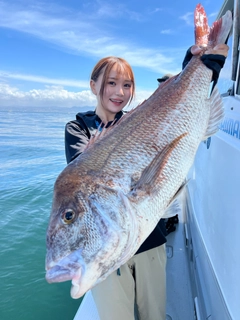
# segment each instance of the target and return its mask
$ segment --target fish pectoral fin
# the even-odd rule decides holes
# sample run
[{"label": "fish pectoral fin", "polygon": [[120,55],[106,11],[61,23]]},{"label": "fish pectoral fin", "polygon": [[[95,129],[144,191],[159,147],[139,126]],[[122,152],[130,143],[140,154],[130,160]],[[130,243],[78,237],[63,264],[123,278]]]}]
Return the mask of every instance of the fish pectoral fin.
[{"label": "fish pectoral fin", "polygon": [[180,202],[180,197],[185,189],[186,185],[188,184],[189,180],[188,180],[184,182],[180,187],[170,202],[163,215],[162,218],[169,218],[175,216],[176,214],[180,214],[181,209]]},{"label": "fish pectoral fin", "polygon": [[163,170],[167,164],[167,162],[172,153],[172,152],[177,146],[181,140],[181,139],[187,135],[187,133],[184,133],[178,137],[169,144],[164,147],[154,158],[151,162],[143,171],[138,181],[137,181],[131,185],[131,196],[142,196],[149,195],[153,192],[155,187],[158,183],[158,181],[162,179],[161,174]]},{"label": "fish pectoral fin", "polygon": [[213,135],[218,131],[219,127],[220,124],[224,116],[224,112],[223,103],[222,99],[218,90],[216,86],[213,91],[209,100],[210,106],[210,115],[207,129],[205,134],[203,138],[203,140],[205,140],[209,137]]}]

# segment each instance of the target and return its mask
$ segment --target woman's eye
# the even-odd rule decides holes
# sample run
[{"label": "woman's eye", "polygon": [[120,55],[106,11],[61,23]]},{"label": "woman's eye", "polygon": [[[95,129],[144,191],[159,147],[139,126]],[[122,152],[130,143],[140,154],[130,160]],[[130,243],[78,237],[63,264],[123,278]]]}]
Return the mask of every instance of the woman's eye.
[{"label": "woman's eye", "polygon": [[68,209],[64,211],[62,215],[62,220],[65,224],[69,224],[73,222],[75,219],[76,214],[75,213],[72,209]]},{"label": "woman's eye", "polygon": [[111,85],[115,85],[115,83],[116,82],[112,81],[107,82]]},{"label": "woman's eye", "polygon": [[125,84],[124,87],[129,88],[131,88],[131,84]]}]

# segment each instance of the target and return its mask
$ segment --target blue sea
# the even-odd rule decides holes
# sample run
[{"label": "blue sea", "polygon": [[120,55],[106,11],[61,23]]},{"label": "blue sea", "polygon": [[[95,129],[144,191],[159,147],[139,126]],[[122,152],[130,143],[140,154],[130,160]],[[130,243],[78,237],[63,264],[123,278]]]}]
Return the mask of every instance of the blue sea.
[{"label": "blue sea", "polygon": [[67,121],[75,118],[75,113],[37,112],[20,112],[0,111],[0,156],[1,160],[0,173],[0,210],[1,214],[0,223],[0,320],[69,320],[73,319],[81,301],[71,299],[70,294],[71,283],[48,284],[45,279],[45,247],[46,231],[50,213],[54,183],[58,175],[66,165],[64,149],[64,128]]}]

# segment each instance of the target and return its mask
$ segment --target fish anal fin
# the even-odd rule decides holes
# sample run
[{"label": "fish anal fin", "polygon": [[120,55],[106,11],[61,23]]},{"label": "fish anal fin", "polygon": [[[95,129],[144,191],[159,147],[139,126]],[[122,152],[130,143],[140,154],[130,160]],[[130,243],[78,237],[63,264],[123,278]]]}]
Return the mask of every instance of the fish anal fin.
[{"label": "fish anal fin", "polygon": [[167,164],[168,160],[171,155],[173,151],[177,146],[183,137],[184,138],[187,134],[188,133],[184,133],[178,137],[169,144],[164,147],[154,158],[151,162],[143,171],[138,181],[135,182],[131,187],[131,195],[137,197],[145,196],[146,195],[150,195],[151,193],[154,189],[156,185],[158,180],[161,179],[161,174],[163,170]]},{"label": "fish anal fin", "polygon": [[208,125],[205,135],[203,138],[203,140],[205,140],[209,137],[213,135],[218,131],[219,127],[220,124],[224,116],[224,111],[223,102],[217,87],[215,87],[213,91],[209,100],[210,106],[210,113]]}]

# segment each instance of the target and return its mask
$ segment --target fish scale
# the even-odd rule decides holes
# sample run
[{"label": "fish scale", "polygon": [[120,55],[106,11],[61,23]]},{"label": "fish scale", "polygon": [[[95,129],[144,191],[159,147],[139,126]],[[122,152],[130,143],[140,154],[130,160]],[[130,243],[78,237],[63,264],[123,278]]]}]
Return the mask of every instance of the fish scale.
[{"label": "fish scale", "polygon": [[[152,231],[175,197],[185,178],[192,164],[200,142],[210,135],[215,133],[223,116],[223,109],[220,94],[215,88],[209,100],[209,89],[213,72],[202,63],[199,56],[194,56],[185,68],[180,74],[169,79],[156,90],[151,97],[125,116],[112,127],[102,130],[89,144],[84,152],[67,166],[59,176],[55,183],[52,209],[47,234],[46,278],[48,282],[72,280],[71,297],[78,298],[131,258]],[[211,30],[206,23],[206,14],[199,4],[195,11],[196,38],[198,44],[210,47],[207,38],[215,46],[220,40],[224,42],[222,34],[228,35],[232,22],[231,13],[227,12],[224,17],[214,24]]]}]

